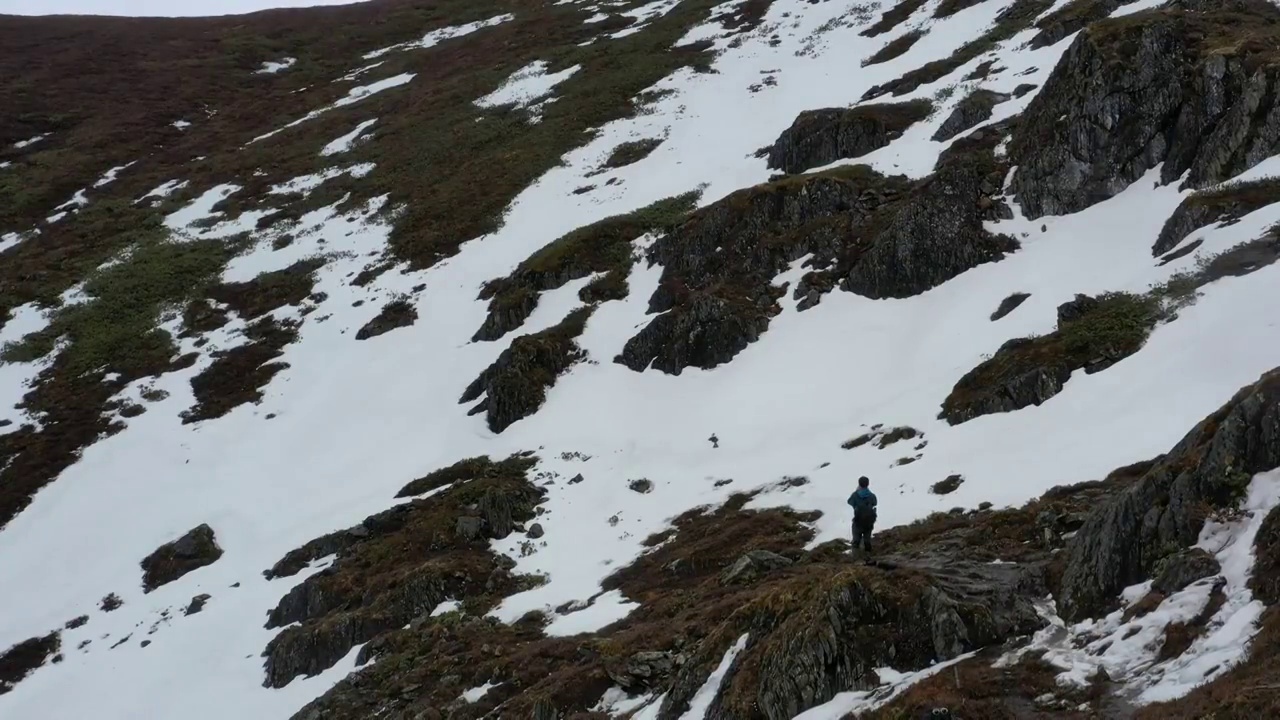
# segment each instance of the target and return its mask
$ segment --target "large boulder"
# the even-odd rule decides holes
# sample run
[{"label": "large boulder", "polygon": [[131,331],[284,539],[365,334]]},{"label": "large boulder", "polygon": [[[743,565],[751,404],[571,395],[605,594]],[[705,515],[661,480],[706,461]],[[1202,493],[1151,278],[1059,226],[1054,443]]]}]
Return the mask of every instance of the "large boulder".
[{"label": "large boulder", "polygon": [[1113,196],[1153,168],[1161,166],[1161,182],[1170,183],[1186,175],[1185,185],[1197,188],[1229,179],[1280,150],[1280,66],[1272,52],[1280,10],[1265,0],[1234,0],[1222,4],[1185,0],[1162,8],[1094,23],[1076,37],[1045,84],[1027,108],[1008,148],[1017,170],[1011,184],[1027,217],[1072,213]]},{"label": "large boulder", "polygon": [[1010,99],[1011,95],[994,92],[986,89],[978,89],[966,96],[957,104],[932,137],[932,141],[941,142],[949,140],[963,132],[992,117],[995,106]]},{"label": "large boulder", "polygon": [[197,569],[211,564],[221,557],[223,553],[222,549],[217,545],[214,532],[208,524],[201,524],[178,539],[163,545],[142,561],[144,591],[149,592],[161,586],[174,581]]}]

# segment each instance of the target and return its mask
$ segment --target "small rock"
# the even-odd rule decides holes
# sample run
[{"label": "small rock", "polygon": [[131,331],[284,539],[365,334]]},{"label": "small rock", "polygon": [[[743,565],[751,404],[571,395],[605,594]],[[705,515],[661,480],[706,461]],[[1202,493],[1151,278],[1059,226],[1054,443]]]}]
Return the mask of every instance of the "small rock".
[{"label": "small rock", "polygon": [[642,478],[630,481],[628,486],[631,490],[641,494],[648,494],[653,490],[654,486],[653,482],[647,479]]},{"label": "small rock", "polygon": [[144,640],[140,642],[140,646],[145,648],[151,644],[151,640]]},{"label": "small rock", "polygon": [[101,600],[100,605],[100,609],[104,612],[111,612],[117,609],[123,605],[123,602],[116,593],[110,593]]},{"label": "small rock", "polygon": [[65,622],[65,629],[75,629],[84,625],[88,622],[89,618],[87,615],[82,615]]},{"label": "small rock", "polygon": [[577,484],[583,482],[584,476],[580,473],[569,480],[569,484],[574,485],[572,484]]},{"label": "small rock", "polygon": [[543,537],[545,535],[543,526],[539,523],[533,523],[528,529],[527,533],[528,537],[535,539]]},{"label": "small rock", "polygon": [[482,531],[482,522],[481,518],[477,517],[464,516],[457,519],[455,529],[457,535],[469,541],[479,539]]},{"label": "small rock", "polygon": [[936,483],[931,487],[931,493],[938,495],[945,495],[955,491],[964,481],[963,475],[953,474],[943,480]]},{"label": "small rock", "polygon": [[724,585],[749,582],[768,572],[791,565],[792,561],[785,557],[766,550],[754,550],[743,555],[721,574],[720,580]]},{"label": "small rock", "polygon": [[1057,309],[1058,326],[1075,321],[1097,308],[1101,303],[1095,298],[1082,294],[1076,294],[1074,299],[1060,305]]},{"label": "small rock", "polygon": [[984,501],[979,504],[978,509],[981,511],[989,510],[993,507],[993,503],[988,501]]},{"label": "small rock", "polygon": [[722,487],[732,483],[734,481],[731,479],[721,479],[715,481],[714,484],[715,487]]},{"label": "small rock", "polygon": [[208,594],[201,594],[193,597],[184,612],[185,617],[201,612],[207,602],[212,597]]}]

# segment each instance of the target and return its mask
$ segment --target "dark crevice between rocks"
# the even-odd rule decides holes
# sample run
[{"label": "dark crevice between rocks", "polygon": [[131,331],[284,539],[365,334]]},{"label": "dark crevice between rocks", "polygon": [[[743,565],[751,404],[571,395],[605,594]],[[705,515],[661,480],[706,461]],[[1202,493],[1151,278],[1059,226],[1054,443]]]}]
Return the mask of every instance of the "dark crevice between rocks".
[{"label": "dark crevice between rocks", "polygon": [[901,96],[946,77],[967,63],[994,49],[996,45],[1010,39],[1027,27],[1043,12],[1054,4],[1052,0],[1017,0],[998,15],[994,24],[980,37],[963,45],[947,58],[930,62],[908,72],[896,79],[873,87],[864,93],[862,100],[872,100],[891,93],[896,96]]},{"label": "dark crevice between rocks", "polygon": [[405,298],[398,298],[388,302],[373,319],[360,328],[356,335],[356,340],[364,340],[379,336],[396,329],[410,326],[415,323],[418,318],[418,313],[412,302]]},{"label": "dark crevice between rocks", "polygon": [[1165,223],[1152,249],[1153,256],[1159,256],[1171,251],[1196,230],[1215,223],[1226,225],[1234,224],[1248,214],[1280,200],[1280,179],[1269,178],[1255,181],[1239,183],[1230,183],[1220,188],[1195,192],[1183,200]]},{"label": "dark crevice between rocks", "polygon": [[696,204],[698,193],[688,193],[654,203],[631,213],[611,217],[573,231],[546,245],[521,263],[508,276],[485,283],[479,298],[490,302],[486,321],[473,337],[473,341],[494,341],[521,326],[537,306],[541,293],[558,288],[573,280],[596,274],[602,275],[581,290],[578,295],[583,302],[594,303],[625,298],[628,291],[627,279],[632,265],[633,241],[649,232],[665,233],[681,221]]},{"label": "dark crevice between rocks", "polygon": [[178,539],[162,545],[140,563],[143,570],[143,588],[146,593],[174,581],[197,569],[211,564],[222,556],[223,552],[217,543],[213,529],[208,524],[201,524]]},{"label": "dark crevice between rocks", "polygon": [[991,118],[995,105],[1005,102],[1010,99],[1011,95],[999,93],[984,89],[977,89],[961,100],[939,127],[931,139],[936,142],[942,142],[950,139]]},{"label": "dark crevice between rocks", "polygon": [[297,322],[264,317],[244,330],[244,335],[248,342],[229,350],[214,352],[214,362],[190,380],[196,404],[181,414],[184,424],[221,417],[241,405],[259,402],[263,396],[263,389],[277,373],[288,367],[287,363],[277,360],[283,353],[283,349],[297,338]]},{"label": "dark crevice between rocks", "polygon": [[61,633],[56,631],[42,637],[31,638],[15,645],[0,654],[0,696],[8,693],[20,682],[51,658],[57,655],[61,646]]},{"label": "dark crevice between rocks", "polygon": [[997,308],[990,316],[991,321],[997,321],[1005,317],[1011,313],[1027,300],[1030,298],[1030,293],[1017,292],[1011,294],[1001,301]]},{"label": "dark crevice between rocks", "polygon": [[586,306],[573,311],[557,325],[542,331],[515,338],[507,349],[468,386],[458,402],[465,404],[483,397],[467,414],[485,413],[487,424],[491,431],[499,433],[517,421],[535,413],[545,401],[547,391],[569,367],[587,358],[576,342],[595,306]]},{"label": "dark crevice between rocks", "polygon": [[897,58],[904,54],[929,32],[927,28],[917,28],[904,33],[886,44],[882,48],[866,58],[861,64],[865,67],[884,63]]},{"label": "dark crevice between rocks", "polygon": [[769,152],[767,167],[790,173],[797,173],[844,159],[856,158],[888,145],[913,124],[927,118],[934,108],[929,100],[914,100],[909,102],[863,105],[849,109],[833,108],[805,111],[799,114],[791,126],[780,135]]},{"label": "dark crevice between rocks", "polygon": [[426,499],[409,501],[366,519],[358,527],[315,540],[284,557],[268,574],[275,577],[292,574],[322,553],[338,556],[330,566],[293,587],[269,614],[266,628],[286,628],[271,640],[264,652],[265,687],[283,687],[296,677],[314,675],[332,666],[358,644],[368,643],[357,660],[362,665],[380,652],[376,638],[411,624],[416,627],[432,622],[429,616],[439,603],[452,599],[462,600],[468,615],[481,616],[505,596],[532,587],[536,580],[511,573],[515,562],[490,550],[489,540],[506,538],[533,517],[545,491],[532,485],[522,472],[517,475],[479,476]]},{"label": "dark crevice between rocks", "polygon": [[808,254],[805,266],[811,268],[792,292],[800,311],[816,305],[824,294],[837,287],[872,299],[909,297],[928,290],[979,264],[996,261],[1019,246],[1013,238],[988,233],[983,222],[1012,215],[998,196],[1005,167],[994,159],[994,149],[1003,136],[1003,128],[990,128],[957,141],[940,158],[933,174],[913,184],[904,177],[885,177],[864,166],[842,166],[829,171],[790,177],[739,191],[695,212],[687,221],[655,242],[648,252],[649,262],[664,266],[659,286],[650,299],[649,313],[658,316],[627,342],[617,361],[638,372],[650,367],[675,375],[687,367],[710,369],[729,361],[767,329],[770,319],[782,309],[776,300],[788,290],[773,285],[773,277]]},{"label": "dark crevice between rocks", "polygon": [[1199,188],[1226,181],[1280,150],[1280,65],[1273,49],[1280,34],[1280,10],[1266,0],[1234,0],[1220,4],[1183,0],[1161,8],[1097,22],[1075,37],[1044,86],[1028,106],[1008,148],[1017,170],[1011,184],[1027,218],[1076,212],[1111,197],[1159,165],[1161,183],[1171,183],[1185,176],[1184,187]]}]

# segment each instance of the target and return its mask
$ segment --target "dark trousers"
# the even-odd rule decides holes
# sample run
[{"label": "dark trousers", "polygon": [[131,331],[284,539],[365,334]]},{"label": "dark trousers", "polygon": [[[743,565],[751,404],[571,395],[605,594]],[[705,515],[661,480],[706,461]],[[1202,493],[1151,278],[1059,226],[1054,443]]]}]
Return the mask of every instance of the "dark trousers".
[{"label": "dark trousers", "polygon": [[852,549],[856,550],[860,546],[868,553],[872,552],[871,541],[871,537],[874,525],[874,520],[860,522],[855,519],[852,524]]}]

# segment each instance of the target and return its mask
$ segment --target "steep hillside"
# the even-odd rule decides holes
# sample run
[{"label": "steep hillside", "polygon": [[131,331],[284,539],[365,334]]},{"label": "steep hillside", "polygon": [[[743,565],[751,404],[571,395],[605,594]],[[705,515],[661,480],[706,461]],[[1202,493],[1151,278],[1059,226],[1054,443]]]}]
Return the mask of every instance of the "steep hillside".
[{"label": "steep hillside", "polygon": [[[196,19],[0,17],[0,517],[0,717],[17,720],[104,718],[802,720],[922,717],[944,707],[956,718],[1261,718],[1280,710],[1280,276],[1280,8],[1265,0],[727,0],[371,0],[362,4]],[[880,499],[873,554],[851,551],[849,495],[864,474]]]}]

